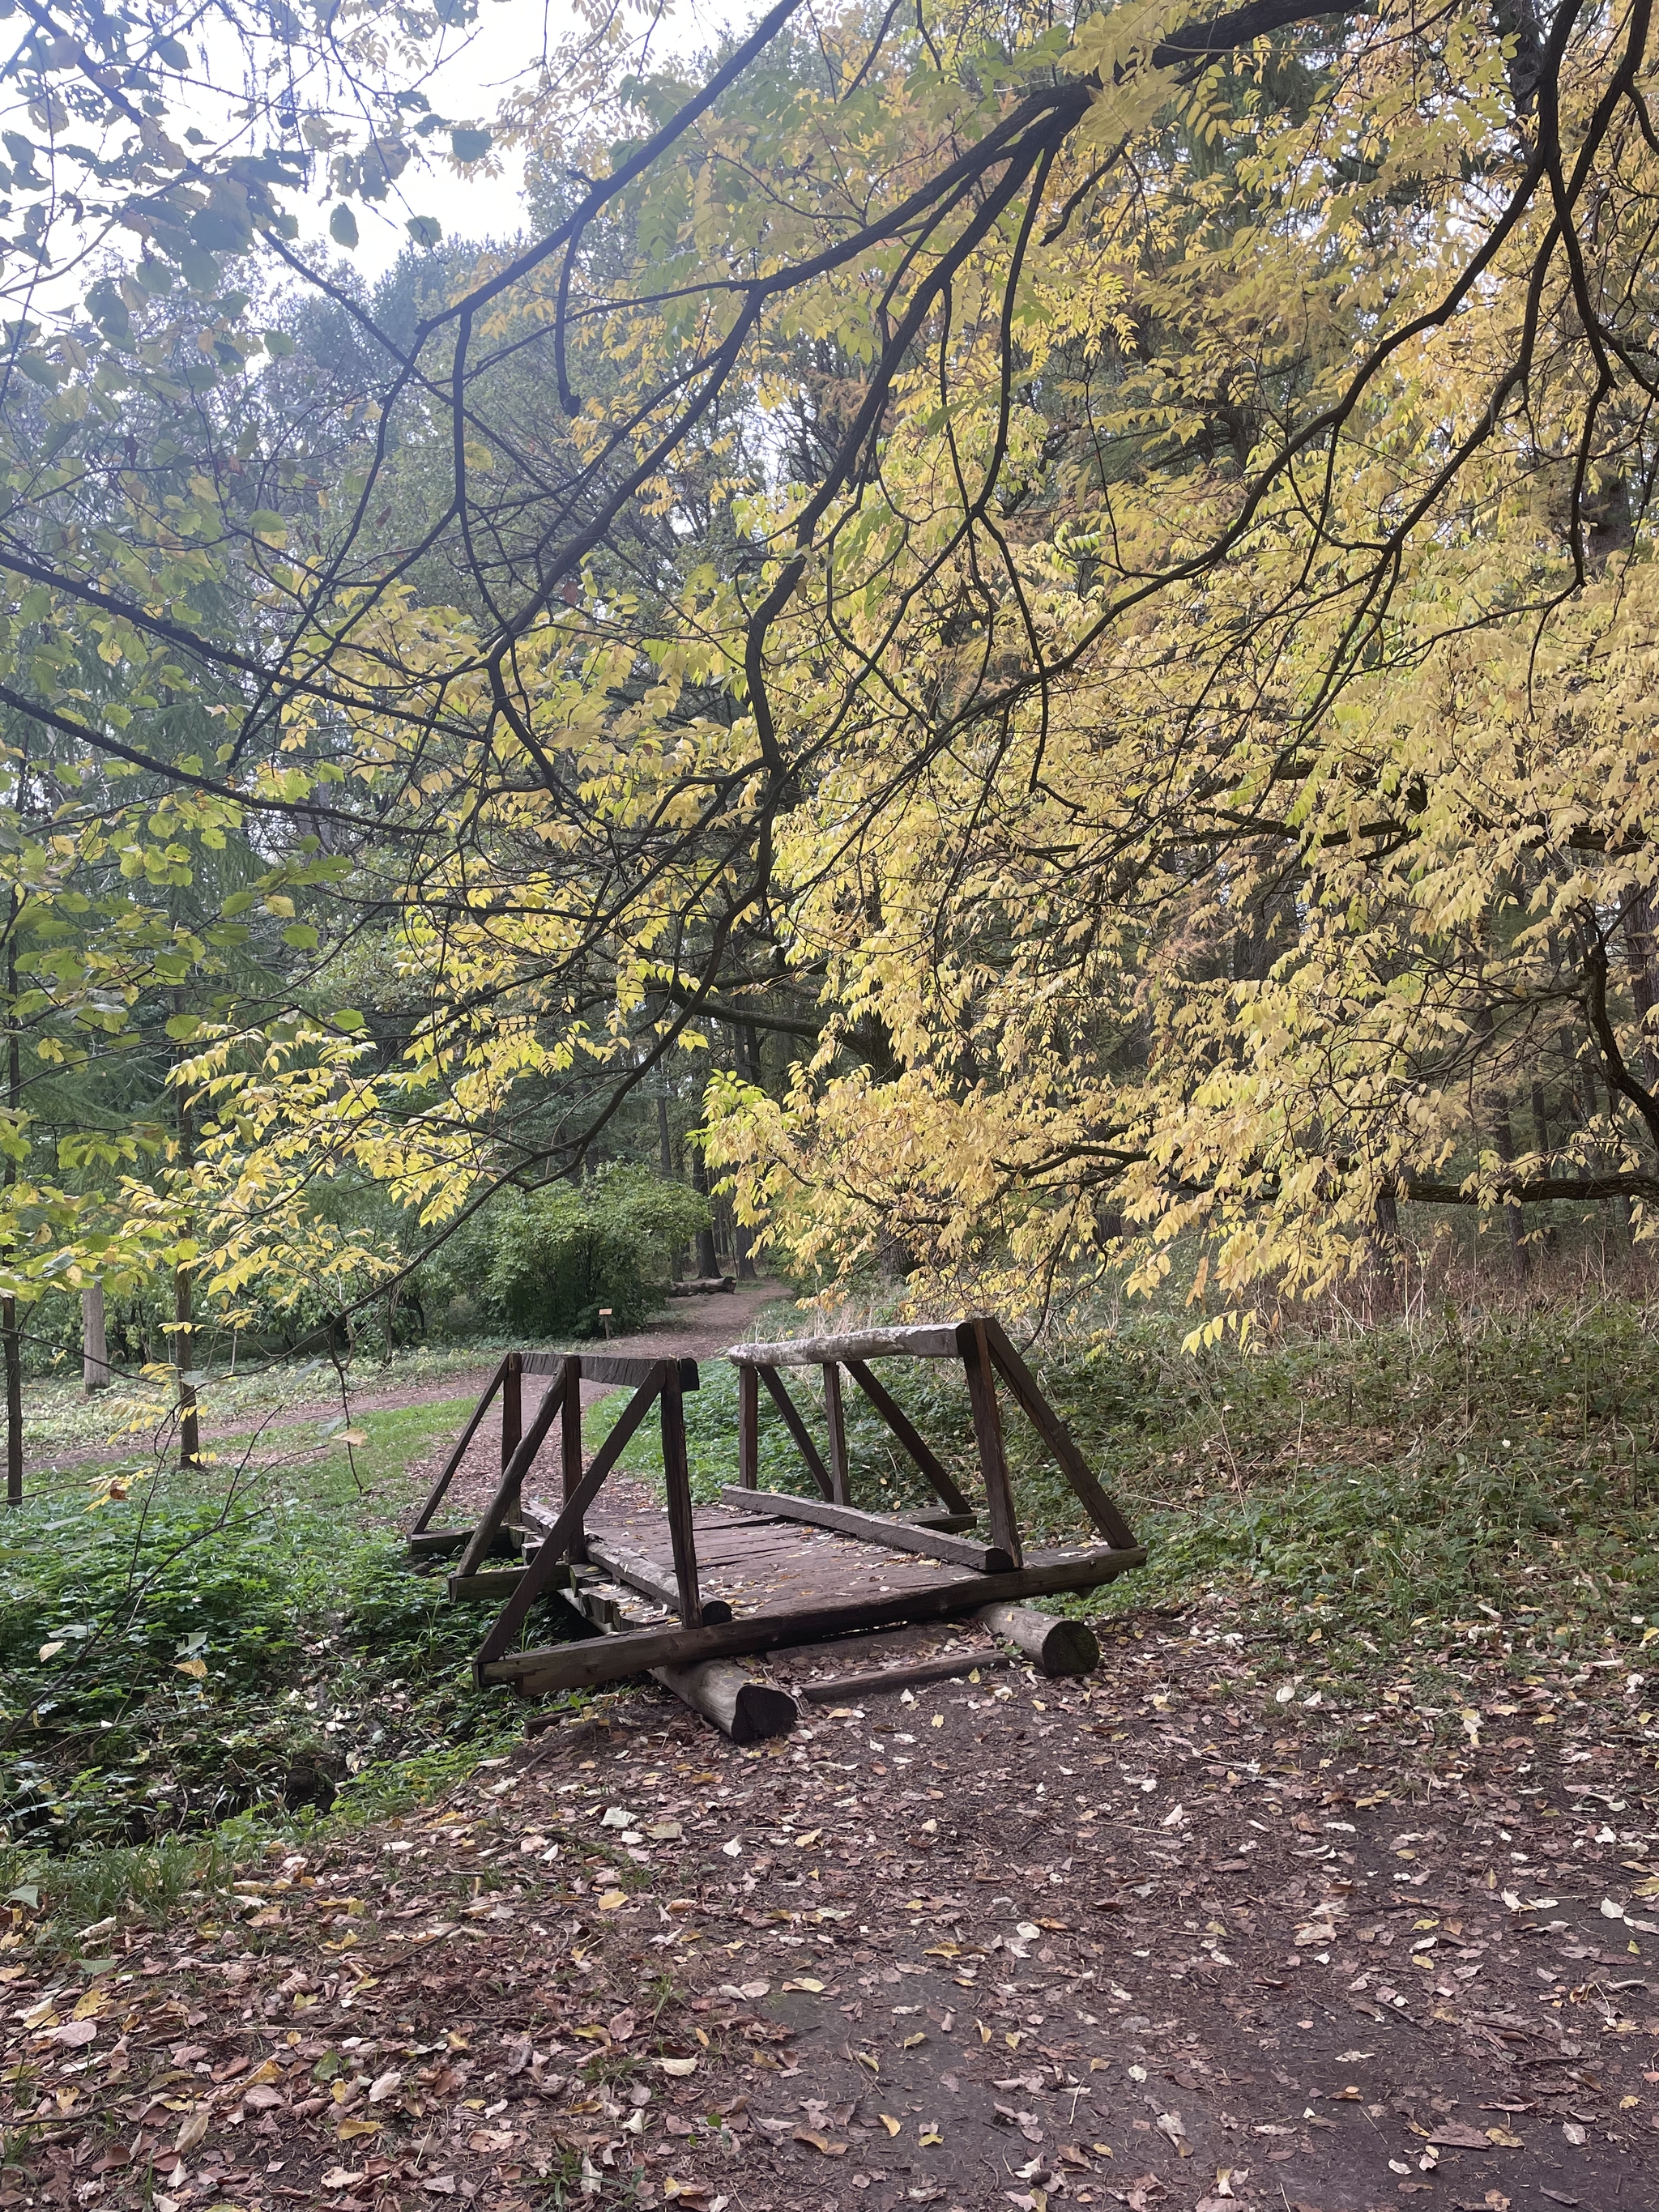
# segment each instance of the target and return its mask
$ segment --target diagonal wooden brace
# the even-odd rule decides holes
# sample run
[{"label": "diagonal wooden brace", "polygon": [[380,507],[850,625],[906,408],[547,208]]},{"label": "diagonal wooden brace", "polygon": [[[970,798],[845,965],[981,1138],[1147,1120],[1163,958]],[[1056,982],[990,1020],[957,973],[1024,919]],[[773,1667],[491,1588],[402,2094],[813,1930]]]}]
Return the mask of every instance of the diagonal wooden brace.
[{"label": "diagonal wooden brace", "polygon": [[505,1358],[497,1367],[410,1530],[412,1535],[425,1531],[463,1460],[494,1398],[502,1384],[508,1362]]},{"label": "diagonal wooden brace", "polygon": [[759,1364],[757,1372],[784,1420],[800,1455],[824,1499],[834,1502],[835,1486],[805,1422],[773,1366]]},{"label": "diagonal wooden brace", "polygon": [[[584,1516],[661,1389],[661,1369],[629,1401],[580,1480],[565,1499],[558,1516],[526,1569],[518,1586],[480,1648],[474,1660],[474,1677],[483,1687],[484,1667],[500,1657],[524,1623],[532,1606],[555,1582],[555,1571],[580,1537]],[[543,1410],[555,1394],[550,1391]]]},{"label": "diagonal wooden brace", "polygon": [[456,1571],[460,1577],[477,1574],[505,1517],[516,1501],[523,1482],[563,1402],[567,1384],[563,1369],[546,1392],[528,1430],[514,1450],[492,1499],[472,1534],[472,1539]]}]

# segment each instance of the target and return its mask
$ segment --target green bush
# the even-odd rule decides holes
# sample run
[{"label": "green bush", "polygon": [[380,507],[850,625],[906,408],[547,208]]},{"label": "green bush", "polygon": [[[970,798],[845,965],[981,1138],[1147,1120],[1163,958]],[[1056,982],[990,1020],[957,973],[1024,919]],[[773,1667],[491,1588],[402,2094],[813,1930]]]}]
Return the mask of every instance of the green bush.
[{"label": "green bush", "polygon": [[434,1271],[434,1288],[441,1297],[468,1298],[478,1316],[517,1335],[535,1338],[586,1337],[601,1333],[600,1309],[609,1307],[617,1333],[638,1328],[658,1307],[672,1273],[672,1256],[709,1222],[708,1202],[699,1194],[637,1167],[615,1166],[584,1183],[561,1183],[530,1195],[505,1192]]}]

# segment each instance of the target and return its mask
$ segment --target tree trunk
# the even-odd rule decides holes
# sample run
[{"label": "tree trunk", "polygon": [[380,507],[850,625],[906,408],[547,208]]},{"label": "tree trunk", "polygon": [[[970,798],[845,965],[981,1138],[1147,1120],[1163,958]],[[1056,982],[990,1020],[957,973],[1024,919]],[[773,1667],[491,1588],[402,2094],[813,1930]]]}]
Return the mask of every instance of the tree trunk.
[{"label": "tree trunk", "polygon": [[[757,1273],[752,1254],[751,1235],[749,1227],[737,1218],[734,1202],[732,1238],[736,1276],[740,1281],[757,1280]],[[757,1037],[752,1024],[740,1024],[736,1030],[745,1081],[759,1085],[760,1068]]]},{"label": "tree trunk", "polygon": [[107,1356],[105,1297],[102,1283],[95,1283],[82,1291],[83,1347],[83,1389],[89,1396],[107,1387],[112,1380]]},{"label": "tree trunk", "polygon": [[[6,1411],[7,1501],[9,1506],[21,1506],[23,1499],[23,1425],[20,1342],[15,1298],[9,1297],[0,1300],[0,1343],[3,1346]],[[16,932],[19,902],[15,890],[12,890],[7,955],[8,1024],[7,1078],[8,1106],[14,1117],[21,1114],[21,1048],[15,1012],[17,996]],[[3,1180],[8,1190],[16,1182],[16,1160],[8,1156]]]},{"label": "tree trunk", "polygon": [[[173,1347],[177,1383],[179,1424],[179,1465],[191,1468],[200,1462],[199,1420],[196,1388],[190,1377],[194,1372],[193,1280],[190,1266],[181,1263],[175,1265],[175,1328]],[[187,1177],[193,1166],[193,1131],[190,1101],[180,1094],[177,1106],[179,1164]],[[188,1213],[181,1224],[181,1236],[189,1237],[193,1222]]]},{"label": "tree trunk", "polygon": [[[696,1261],[698,1274],[704,1279],[712,1279],[719,1273],[718,1258],[715,1249],[711,1212],[710,1224],[699,1229],[696,1235]],[[700,1146],[692,1149],[692,1178],[694,1188],[707,1200],[709,1196],[709,1180],[706,1161]]]}]

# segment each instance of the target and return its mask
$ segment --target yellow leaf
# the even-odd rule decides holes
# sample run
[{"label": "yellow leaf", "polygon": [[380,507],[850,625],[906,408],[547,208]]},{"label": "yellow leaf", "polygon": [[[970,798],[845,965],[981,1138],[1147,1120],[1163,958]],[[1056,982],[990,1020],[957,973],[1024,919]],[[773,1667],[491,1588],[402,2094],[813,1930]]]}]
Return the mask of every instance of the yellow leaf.
[{"label": "yellow leaf", "polygon": [[935,2124],[928,2124],[918,2136],[918,2147],[942,2144],[943,2139]]},{"label": "yellow leaf", "polygon": [[337,2123],[337,2134],[341,2140],[349,2140],[374,2135],[380,2131],[383,2124],[378,2120],[343,2118]]},{"label": "yellow leaf", "polygon": [[605,1912],[615,1911],[626,1904],[628,1896],[623,1890],[614,1888],[603,1893],[598,1899],[599,1910]]},{"label": "yellow leaf", "polygon": [[785,1981],[781,1985],[783,1991],[795,1991],[816,1994],[822,1993],[825,1986],[822,1981],[810,1976],[803,1976],[794,1979]]},{"label": "yellow leaf", "polygon": [[38,1656],[40,1662],[47,1661],[64,1648],[64,1641],[60,1639],[47,1642],[40,1646]]},{"label": "yellow leaf", "polygon": [[176,1662],[176,1670],[193,1679],[205,1679],[208,1673],[207,1663],[198,1656]]},{"label": "yellow leaf", "polygon": [[861,2051],[854,2053],[856,2061],[866,2068],[872,2075],[878,2077],[879,2069],[878,2058],[867,2052]]},{"label": "yellow leaf", "polygon": [[898,2118],[882,2112],[878,2116],[891,2137],[896,2137],[900,2132],[902,2124]]},{"label": "yellow leaf", "polygon": [[917,2033],[903,2039],[900,2048],[908,2050],[926,2043],[927,2039],[924,2033]]}]

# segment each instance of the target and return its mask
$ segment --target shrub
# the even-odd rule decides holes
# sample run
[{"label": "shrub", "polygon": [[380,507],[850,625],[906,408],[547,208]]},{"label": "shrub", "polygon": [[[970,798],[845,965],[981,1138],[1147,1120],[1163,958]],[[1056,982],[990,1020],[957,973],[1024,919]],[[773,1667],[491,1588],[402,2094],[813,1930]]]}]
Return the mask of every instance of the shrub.
[{"label": "shrub", "polygon": [[483,1317],[522,1337],[584,1337],[600,1334],[600,1309],[609,1308],[618,1332],[639,1327],[661,1303],[675,1253],[709,1222],[708,1202],[699,1194],[640,1168],[618,1165],[582,1184],[562,1183],[532,1194],[504,1194],[483,1217],[476,1232],[450,1255],[441,1288],[450,1296],[467,1296]]}]

